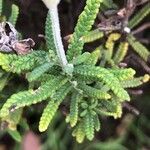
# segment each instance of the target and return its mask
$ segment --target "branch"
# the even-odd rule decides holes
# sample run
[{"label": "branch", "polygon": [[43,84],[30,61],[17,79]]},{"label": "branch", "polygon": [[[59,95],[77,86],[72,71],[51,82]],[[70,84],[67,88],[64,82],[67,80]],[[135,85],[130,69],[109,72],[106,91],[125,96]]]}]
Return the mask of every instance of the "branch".
[{"label": "branch", "polygon": [[133,35],[143,31],[144,30],[148,28],[150,28],[150,23],[148,23],[150,22],[146,23],[133,31],[132,33]]},{"label": "branch", "polygon": [[58,15],[58,9],[57,7],[60,1],[61,0],[42,0],[49,10],[50,16],[51,21],[52,19],[52,26],[54,41],[56,49],[57,54],[61,65],[65,72],[67,73],[70,72],[68,73],[72,72],[68,69],[72,68],[71,69],[74,67],[67,63],[69,62],[67,61],[64,49],[61,37],[60,28],[59,20]]}]

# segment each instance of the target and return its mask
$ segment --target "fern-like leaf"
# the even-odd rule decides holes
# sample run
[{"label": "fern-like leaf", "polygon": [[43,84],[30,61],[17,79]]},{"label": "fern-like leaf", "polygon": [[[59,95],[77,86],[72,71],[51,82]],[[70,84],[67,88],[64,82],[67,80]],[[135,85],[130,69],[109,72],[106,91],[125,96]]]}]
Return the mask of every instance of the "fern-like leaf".
[{"label": "fern-like leaf", "polygon": [[110,69],[110,72],[114,74],[115,76],[116,77],[121,81],[129,79],[132,79],[134,76],[136,72],[134,72],[136,71],[131,68],[127,68],[129,69]]},{"label": "fern-like leaf", "polygon": [[82,99],[82,95],[81,95],[77,93],[73,93],[71,100],[70,106],[70,110],[69,119],[71,127],[73,127],[77,124],[78,118],[78,104],[81,100]]},{"label": "fern-like leaf", "polygon": [[85,84],[81,84],[81,82],[79,85],[80,89],[84,91],[84,94],[94,98],[101,99],[102,99],[106,100],[111,98],[110,94],[107,93],[95,88],[89,86]]},{"label": "fern-like leaf", "polygon": [[128,26],[130,26],[128,27],[132,29],[133,28],[137,25],[150,13],[150,8],[149,10],[150,6],[150,2],[147,3],[149,4],[147,4],[141,9],[139,11],[134,17],[130,20]]},{"label": "fern-like leaf", "polygon": [[23,71],[29,70],[34,68],[36,65],[40,65],[42,63],[46,61],[47,57],[46,52],[42,51],[33,51],[33,52],[26,55],[22,55],[10,54],[6,54],[0,53],[0,65],[3,69],[7,71],[7,72],[20,73]]},{"label": "fern-like leaf", "polygon": [[99,118],[97,114],[94,116],[93,115],[94,123],[94,127],[96,131],[99,131],[101,127]]},{"label": "fern-like leaf", "polygon": [[136,78],[129,80],[125,80],[121,82],[122,87],[125,88],[130,88],[137,87],[143,84],[144,83],[148,82],[150,78],[150,76],[146,74],[145,76]]},{"label": "fern-like leaf", "polygon": [[97,64],[99,57],[100,59],[100,48],[99,47],[97,48],[92,52],[90,56],[84,64],[92,65],[96,65],[96,62]]},{"label": "fern-like leaf", "polygon": [[19,13],[19,9],[18,6],[17,6],[13,4],[12,7],[11,16],[9,18],[9,22],[11,22],[15,27]]},{"label": "fern-like leaf", "polygon": [[48,104],[44,110],[44,111],[40,119],[39,127],[39,131],[42,132],[43,132],[48,128],[48,124],[49,125],[57,110],[60,104],[60,102],[54,102],[54,100],[51,100]]},{"label": "fern-like leaf", "polygon": [[87,139],[91,141],[94,137],[94,122],[92,114],[89,112],[88,112],[85,117],[84,120],[84,124],[85,132]]},{"label": "fern-like leaf", "polygon": [[132,47],[134,51],[138,53],[145,61],[147,61],[149,56],[150,56],[150,53],[146,47],[136,40],[135,36],[134,38],[131,34],[129,35],[128,35],[127,39],[129,43]]},{"label": "fern-like leaf", "polygon": [[75,65],[79,65],[88,61],[88,60],[91,55],[89,52],[87,52],[83,53],[83,54],[78,56],[74,59],[73,59],[72,63]]},{"label": "fern-like leaf", "polygon": [[3,118],[2,119],[2,123],[4,121],[8,123],[8,128],[12,130],[16,130],[17,126],[18,122],[19,123],[22,116],[22,109],[19,109],[14,112]]},{"label": "fern-like leaf", "polygon": [[72,134],[73,137],[76,137],[76,141],[79,143],[82,143],[85,137],[84,125],[83,122],[80,122],[75,128]]},{"label": "fern-like leaf", "polygon": [[[84,41],[80,38],[86,35],[91,29],[97,14],[99,10],[100,4],[103,1],[101,0],[87,0],[86,5],[84,9],[84,10],[79,17],[78,22],[75,28],[75,30],[71,39],[71,41],[69,45],[67,53],[69,60],[72,60],[73,58],[79,56],[77,55],[81,55],[84,43]],[[86,25],[86,29],[85,27]]]},{"label": "fern-like leaf", "polygon": [[57,89],[58,89],[67,82],[68,79],[63,77],[58,77],[54,79],[46,82],[46,83],[42,85],[36,90],[31,90],[20,92],[11,96],[6,102],[2,108],[0,112],[0,116],[3,117],[8,115],[9,113],[10,112],[21,107],[28,106],[34,104],[35,104],[42,101],[43,100],[47,99],[49,97],[53,94],[54,94]]},{"label": "fern-like leaf", "polygon": [[130,98],[128,94],[121,86],[119,82],[118,78],[115,77],[114,74],[113,74],[108,70],[104,68],[98,67],[87,65],[83,65],[81,66],[75,67],[74,72],[77,75],[79,75],[92,78],[97,81],[97,80],[99,81],[103,81],[114,93],[115,94],[120,98],[123,99],[130,100]]},{"label": "fern-like leaf", "polygon": [[3,0],[0,0],[0,16],[2,16],[3,4]]},{"label": "fern-like leaf", "polygon": [[46,42],[48,50],[54,50],[52,51],[56,52],[56,49],[54,41],[53,29],[51,28],[53,28],[52,25],[51,19],[50,12],[48,12],[46,20],[45,31]]},{"label": "fern-like leaf", "polygon": [[105,47],[107,48],[106,55],[106,59],[109,60],[110,60],[112,56],[115,43],[115,41],[116,41],[122,36],[118,33],[114,33],[110,34],[107,41],[106,42]]},{"label": "fern-like leaf", "polygon": [[85,43],[89,43],[97,40],[103,37],[104,35],[104,33],[98,29],[94,29],[96,30],[93,30],[87,33],[85,36],[81,37],[81,40],[85,41],[83,42]]},{"label": "fern-like leaf", "polygon": [[101,104],[97,110],[97,114],[98,113],[108,116],[113,116],[115,118],[120,118],[122,114],[122,106],[120,102],[119,103],[120,100],[116,98],[114,98],[110,101],[101,101]]},{"label": "fern-like leaf", "polygon": [[117,51],[113,59],[116,65],[117,64],[118,64],[123,60],[127,53],[129,44],[126,42],[121,42]]},{"label": "fern-like leaf", "polygon": [[44,111],[40,119],[39,126],[39,130],[40,132],[44,132],[48,127],[48,126],[53,118],[60,104],[64,99],[69,92],[70,92],[71,88],[70,84],[68,83],[67,83],[64,85],[52,96],[50,101],[44,110]]},{"label": "fern-like leaf", "polygon": [[35,80],[41,76],[43,74],[49,70],[53,65],[53,63],[47,63],[49,62],[45,63],[41,65],[36,68],[30,73],[27,74],[27,78],[29,82],[31,82]]}]

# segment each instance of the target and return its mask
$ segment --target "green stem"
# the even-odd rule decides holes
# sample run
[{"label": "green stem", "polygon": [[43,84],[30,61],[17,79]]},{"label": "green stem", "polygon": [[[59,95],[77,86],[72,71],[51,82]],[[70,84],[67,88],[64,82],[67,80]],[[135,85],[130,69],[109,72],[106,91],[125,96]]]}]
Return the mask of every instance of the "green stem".
[{"label": "green stem", "polygon": [[57,6],[55,7],[53,7],[49,9],[49,11],[52,21],[53,34],[54,38],[55,46],[56,46],[56,50],[60,63],[64,69],[65,67],[68,63],[66,57],[63,45],[60,32],[60,27],[58,15],[58,11]]},{"label": "green stem", "polygon": [[61,65],[64,71],[66,72],[66,68],[68,65],[68,61],[67,61],[63,45],[61,36],[60,27],[58,13],[58,9],[57,7],[59,3],[59,0],[43,0],[43,1],[49,10],[50,16],[50,18],[52,22],[52,30],[53,34],[52,32],[54,39],[54,43],[56,48],[56,52]]}]

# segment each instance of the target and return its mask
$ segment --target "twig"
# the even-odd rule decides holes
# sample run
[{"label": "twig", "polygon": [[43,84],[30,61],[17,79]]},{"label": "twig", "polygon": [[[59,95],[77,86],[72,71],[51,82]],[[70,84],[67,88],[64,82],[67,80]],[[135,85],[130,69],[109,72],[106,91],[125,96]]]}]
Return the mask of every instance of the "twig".
[{"label": "twig", "polygon": [[60,28],[59,20],[58,15],[58,9],[57,7],[60,1],[61,0],[43,0],[43,1],[49,10],[50,15],[51,17],[52,23],[52,27],[54,39],[56,49],[57,55],[59,59],[61,65],[63,69],[67,66],[68,63],[66,57],[62,41],[61,37]]},{"label": "twig", "polygon": [[148,28],[150,28],[150,22],[149,22],[147,23],[146,23],[133,31],[132,30],[132,34],[136,34],[143,31],[144,30]]},{"label": "twig", "polygon": [[148,73],[150,74],[150,67],[146,64],[147,63],[138,56],[133,54],[132,54],[126,58],[127,62],[129,60],[130,61],[131,59],[131,62],[137,65],[141,65],[144,70]]},{"label": "twig", "polygon": [[123,107],[125,108],[129,111],[138,116],[140,113],[136,108],[125,102],[124,104],[123,102]]}]

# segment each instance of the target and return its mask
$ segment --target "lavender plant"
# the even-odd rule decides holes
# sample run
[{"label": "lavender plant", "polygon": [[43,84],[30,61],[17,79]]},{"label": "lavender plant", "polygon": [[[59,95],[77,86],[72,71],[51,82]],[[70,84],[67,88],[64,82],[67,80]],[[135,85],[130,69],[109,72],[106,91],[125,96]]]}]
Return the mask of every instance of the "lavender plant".
[{"label": "lavender plant", "polygon": [[[39,122],[39,131],[44,132],[48,127],[58,110],[60,105],[65,101],[69,104],[70,110],[66,115],[66,122],[69,123],[73,131],[72,134],[80,144],[86,138],[91,141],[94,137],[95,131],[99,131],[101,127],[100,124],[100,116],[104,115],[107,116],[112,116],[116,119],[122,117],[122,103],[126,101],[130,101],[131,99],[127,89],[139,86],[149,81],[149,75],[147,74],[141,77],[134,77],[136,73],[134,69],[120,67],[120,64],[126,55],[130,44],[137,53],[138,53],[146,62],[149,56],[149,52],[139,41],[135,42],[135,38],[130,34],[127,33],[127,41],[120,42],[120,45],[116,53],[114,51],[116,42],[120,39],[122,35],[116,31],[110,30],[108,36],[107,41],[103,43],[92,52],[86,52],[84,49],[84,44],[88,42],[92,42],[100,38],[103,38],[105,34],[103,30],[99,29],[92,30],[92,27],[102,5],[107,4],[102,0],[87,0],[86,5],[83,11],[80,15],[76,26],[73,33],[70,37],[69,44],[66,54],[63,45],[61,37],[58,13],[57,7],[59,3],[59,0],[43,0],[43,1],[49,10],[46,21],[45,32],[47,50],[40,50],[34,51],[31,47],[31,41],[26,45],[29,51],[25,53],[9,54],[0,52],[0,65],[4,71],[20,75],[24,74],[27,80],[32,86],[29,90],[21,91],[10,96],[1,108],[0,113],[1,119],[7,121],[7,118],[14,114],[23,107],[32,105],[40,102],[47,101],[47,105],[44,109]],[[127,27],[133,27],[140,21],[135,17],[129,22],[129,26],[122,28],[126,31]],[[144,16],[148,14],[147,8],[144,7],[140,15]],[[16,18],[12,14],[12,24]]]}]

